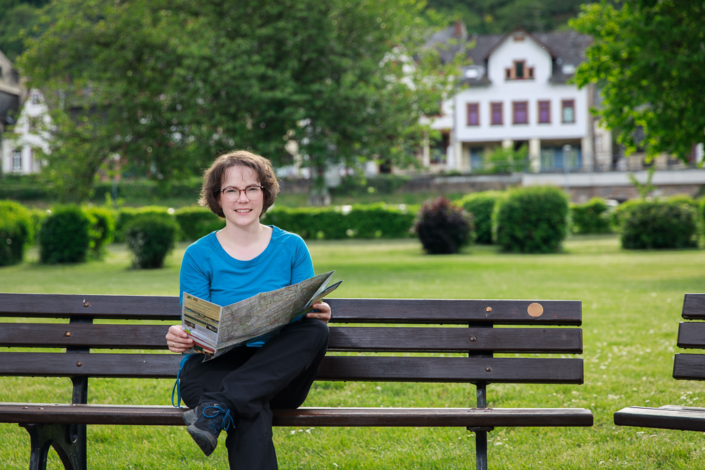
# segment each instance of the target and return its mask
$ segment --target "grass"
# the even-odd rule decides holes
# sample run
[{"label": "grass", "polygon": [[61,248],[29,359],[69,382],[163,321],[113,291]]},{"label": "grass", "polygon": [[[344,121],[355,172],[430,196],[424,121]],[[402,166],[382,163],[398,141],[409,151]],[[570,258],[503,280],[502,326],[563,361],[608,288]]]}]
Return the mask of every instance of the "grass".
[{"label": "grass", "polygon": [[[498,253],[493,247],[472,247],[454,256],[425,256],[415,240],[318,242],[309,243],[317,272],[336,269],[336,278],[346,281],[336,294],[346,297],[549,299],[575,299],[583,301],[585,383],[581,385],[537,385],[493,384],[488,387],[489,407],[582,407],[594,411],[594,428],[497,429],[489,435],[489,462],[492,469],[594,468],[663,469],[705,468],[705,438],[701,433],[614,427],[612,414],[627,405],[657,406],[675,404],[698,406],[705,401],[703,383],[672,379],[672,367],[684,292],[702,292],[705,275],[705,250],[622,252],[615,236],[575,237],[566,242],[564,253],[549,255],[510,255]],[[281,468],[418,469],[474,468],[474,436],[464,429],[422,428],[275,428],[275,440]],[[178,287],[178,269],[185,245],[180,245],[168,260],[165,270],[137,271],[129,269],[129,257],[123,246],[113,245],[106,261],[73,266],[42,266],[32,262],[0,269],[0,290],[7,292],[176,295]],[[227,468],[225,446],[220,446],[212,457],[204,458],[182,428],[90,426],[88,454],[90,468]],[[474,386],[467,384],[424,384],[315,382],[305,406],[474,406]],[[89,403],[168,404],[172,382],[165,380],[90,380]],[[69,402],[70,379],[42,378],[0,378],[0,401]],[[16,425],[0,424],[2,468],[26,468],[29,451],[29,435]],[[59,459],[52,451],[49,468],[60,468]]]}]

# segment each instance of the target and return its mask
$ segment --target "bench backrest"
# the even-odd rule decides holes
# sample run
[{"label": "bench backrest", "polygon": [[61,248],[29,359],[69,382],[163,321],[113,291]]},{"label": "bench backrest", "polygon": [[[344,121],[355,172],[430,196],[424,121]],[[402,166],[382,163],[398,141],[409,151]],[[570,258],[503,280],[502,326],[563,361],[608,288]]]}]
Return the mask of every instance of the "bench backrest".
[{"label": "bench backrest", "polygon": [[[503,353],[538,354],[582,354],[582,325],[581,301],[477,300],[328,299],[333,311],[329,349],[333,352],[360,352],[364,355],[328,355],[321,366],[317,380],[495,383],[583,383],[583,363],[581,358],[492,357]],[[67,352],[0,352],[0,376],[132,377],[137,378],[175,378],[181,356],[170,354],[118,353],[87,353],[92,349],[166,350],[165,336],[169,326],[180,321],[180,307],[178,297],[143,296],[0,294],[0,316],[13,317],[68,318],[71,323],[4,323],[0,329],[0,347],[65,348]],[[143,320],[142,324],[109,324],[104,320]],[[463,356],[431,356],[426,353],[463,353]],[[508,325],[512,328],[492,328],[496,325]],[[421,353],[400,356],[393,353]],[[565,325],[572,328],[552,328]]]},{"label": "bench backrest", "polygon": [[[705,380],[705,355],[701,354],[676,354],[674,360],[673,378],[680,379]],[[705,349],[705,322],[681,322],[679,326],[678,340],[677,344],[680,348],[689,349]],[[705,320],[705,294],[686,294],[682,312],[682,318],[690,320]]]}]

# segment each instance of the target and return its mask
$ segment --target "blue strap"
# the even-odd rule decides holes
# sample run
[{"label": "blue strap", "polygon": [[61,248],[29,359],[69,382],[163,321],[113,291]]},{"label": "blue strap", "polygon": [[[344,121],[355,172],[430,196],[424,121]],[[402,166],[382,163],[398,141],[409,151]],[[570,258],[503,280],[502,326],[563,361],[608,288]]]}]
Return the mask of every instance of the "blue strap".
[{"label": "blue strap", "polygon": [[[215,434],[218,434],[221,430],[227,431],[231,425],[235,428],[235,425],[231,415],[229,409],[225,410],[217,405],[212,405],[204,408],[202,413],[204,417],[215,420],[208,425],[213,429]],[[216,410],[212,415],[206,414],[206,410],[212,409]],[[216,418],[220,415],[223,415],[219,425],[214,418]]]},{"label": "blue strap", "polygon": [[[172,389],[171,402],[173,407],[181,408],[180,379],[180,375],[183,369],[185,363],[190,357],[195,356],[192,354],[187,354],[182,358],[175,382],[175,383]],[[176,405],[174,402],[174,397],[175,393],[177,395],[177,399],[178,403]]]}]

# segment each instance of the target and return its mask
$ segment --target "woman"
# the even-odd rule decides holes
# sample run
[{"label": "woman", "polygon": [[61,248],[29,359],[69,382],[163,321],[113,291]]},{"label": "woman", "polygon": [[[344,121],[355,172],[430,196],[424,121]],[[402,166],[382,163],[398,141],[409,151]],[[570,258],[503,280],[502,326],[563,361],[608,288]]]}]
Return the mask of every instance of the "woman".
[{"label": "woman", "polygon": [[[245,345],[204,363],[200,354],[185,355],[180,372],[180,395],[191,410],[183,413],[188,432],[207,456],[214,452],[220,431],[227,430],[226,445],[231,468],[252,469],[278,469],[272,438],[272,408],[296,408],[304,402],[328,345],[328,326],[331,310],[328,304],[321,302],[313,305],[315,310],[299,321],[288,325],[277,332],[253,339]],[[187,248],[182,263],[180,277],[181,299],[185,292],[220,305],[228,305],[255,295],[297,283],[314,276],[312,261],[306,245],[300,237],[273,226],[261,225],[260,218],[274,202],[279,186],[270,162],[262,157],[243,150],[220,155],[206,173],[199,203],[226,220],[226,228],[202,238]],[[171,327],[166,337],[169,349],[175,353],[183,353],[194,344],[177,324]]]}]

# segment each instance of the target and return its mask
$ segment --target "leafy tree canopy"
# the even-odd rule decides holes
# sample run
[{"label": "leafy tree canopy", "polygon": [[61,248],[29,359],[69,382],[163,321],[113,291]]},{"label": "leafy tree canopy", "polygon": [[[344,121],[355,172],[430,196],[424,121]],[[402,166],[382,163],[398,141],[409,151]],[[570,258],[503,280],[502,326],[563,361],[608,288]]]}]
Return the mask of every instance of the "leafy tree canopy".
[{"label": "leafy tree canopy", "polygon": [[592,0],[429,0],[428,6],[462,21],[466,24],[469,33],[486,34],[500,34],[508,32],[517,26],[521,26],[530,31],[550,31],[567,28],[568,20],[575,17],[579,13],[581,4],[593,2]]},{"label": "leafy tree canopy", "polygon": [[55,126],[45,177],[66,196],[86,198],[97,170],[111,155],[118,154],[134,168],[164,182],[201,172],[220,151],[246,147],[269,158],[277,165],[288,164],[293,157],[286,149],[290,140],[297,143],[305,164],[315,168],[320,175],[327,164],[344,161],[349,164],[379,155],[396,163],[408,159],[424,134],[417,117],[433,112],[452,79],[451,66],[441,66],[437,51],[422,48],[429,25],[422,16],[424,4],[416,0],[214,0],[196,5],[191,0],[65,0],[55,21],[40,38],[31,41],[19,64],[32,85],[45,89]]},{"label": "leafy tree canopy", "polygon": [[0,0],[0,50],[12,61],[23,52],[24,48],[23,41],[25,37],[32,36],[36,37],[41,34],[40,21],[43,13],[50,14],[50,8],[42,9],[48,2],[48,0]]},{"label": "leafy tree canopy", "polygon": [[[646,148],[648,157],[665,151],[686,160],[693,144],[705,140],[705,101],[703,97],[705,70],[705,30],[701,24],[705,14],[705,2],[689,0],[626,0],[620,9],[604,3],[585,6],[578,18],[570,23],[577,31],[594,36],[594,43],[587,51],[588,61],[580,65],[576,73],[576,82],[580,87],[595,82],[602,90],[603,100],[602,107],[595,111],[618,135],[619,141],[625,145],[628,153],[634,151],[638,143]],[[644,140],[636,143],[637,129],[643,129]]]}]

